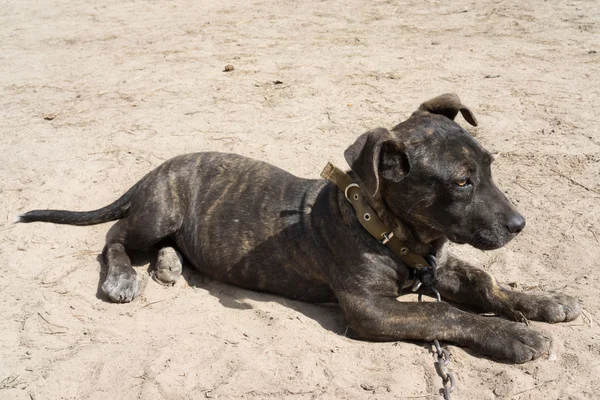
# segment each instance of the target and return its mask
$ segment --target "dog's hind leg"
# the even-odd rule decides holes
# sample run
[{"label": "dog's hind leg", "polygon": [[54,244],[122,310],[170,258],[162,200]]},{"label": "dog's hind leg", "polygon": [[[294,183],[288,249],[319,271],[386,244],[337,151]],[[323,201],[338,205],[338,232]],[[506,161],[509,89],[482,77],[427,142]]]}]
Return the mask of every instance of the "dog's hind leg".
[{"label": "dog's hind leg", "polygon": [[154,279],[159,283],[167,286],[174,285],[181,275],[182,271],[183,257],[174,247],[164,247],[159,250],[156,263],[156,270],[153,274]]},{"label": "dog's hind leg", "polygon": [[527,293],[516,291],[501,287],[493,276],[485,271],[470,265],[448,254],[448,258],[444,266],[438,270],[438,280],[436,287],[442,296],[457,303],[471,305],[484,312],[496,312],[512,319],[519,320],[527,319],[550,322],[564,322],[573,320],[581,313],[581,307],[575,298],[559,293]]},{"label": "dog's hind leg", "polygon": [[138,294],[140,287],[140,281],[136,272],[131,265],[130,259],[126,252],[123,244],[119,243],[108,243],[104,250],[104,256],[108,269],[107,275],[102,285],[102,291],[114,302],[130,302]]},{"label": "dog's hind leg", "polygon": [[[140,287],[140,280],[132,266],[127,251],[146,251],[152,249],[156,244],[172,235],[178,228],[180,223],[169,215],[162,214],[152,207],[148,207],[117,222],[110,230],[108,234],[104,254],[108,269],[106,277],[101,289],[113,302],[130,302],[138,294]],[[164,266],[168,267],[167,262],[156,263],[158,267]],[[165,249],[162,253],[164,259]]]}]

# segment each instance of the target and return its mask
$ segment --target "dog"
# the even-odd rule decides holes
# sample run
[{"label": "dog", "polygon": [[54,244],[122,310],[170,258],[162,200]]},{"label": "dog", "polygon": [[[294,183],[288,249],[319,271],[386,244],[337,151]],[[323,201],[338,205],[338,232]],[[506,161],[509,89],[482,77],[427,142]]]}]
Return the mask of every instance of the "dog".
[{"label": "dog", "polygon": [[104,253],[108,271],[101,290],[114,302],[131,302],[140,290],[140,282],[127,253],[158,249],[155,278],[165,284],[173,284],[181,273],[183,259],[208,276],[238,286],[314,303],[338,302],[352,338],[371,341],[440,340],[471,348],[494,359],[520,364],[539,357],[549,351],[551,339],[517,320],[571,321],[581,313],[578,300],[562,294],[524,293],[502,288],[490,274],[456,258],[445,249],[448,241],[487,250],[503,247],[523,229],[526,222],[491,179],[492,155],[453,119],[460,113],[472,125],[478,125],[474,115],[455,94],[445,94],[425,102],[405,121],[391,129],[379,128],[364,133],[344,152],[356,195],[362,195],[371,211],[410,254],[420,259],[435,254],[438,267],[431,284],[443,298],[481,311],[500,314],[506,318],[491,318],[458,309],[445,302],[400,302],[396,300],[415,279],[415,271],[404,258],[366,231],[347,194],[335,184],[326,180],[301,179],[274,166],[238,155],[213,152],[180,155],[156,167],[111,205],[92,211],[34,210],[21,215],[17,222],[39,221],[73,225],[91,225],[118,220],[108,233]]}]

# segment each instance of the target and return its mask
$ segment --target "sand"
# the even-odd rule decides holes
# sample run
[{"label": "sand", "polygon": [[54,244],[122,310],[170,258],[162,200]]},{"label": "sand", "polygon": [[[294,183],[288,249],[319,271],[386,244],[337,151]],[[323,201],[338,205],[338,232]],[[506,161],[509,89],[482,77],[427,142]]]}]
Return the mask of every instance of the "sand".
[{"label": "sand", "polygon": [[95,2],[7,0],[0,7],[0,256],[0,399],[322,399],[439,399],[439,384],[428,343],[367,343],[345,338],[345,323],[338,308],[301,303],[220,284],[185,268],[185,277],[173,287],[164,287],[151,280],[147,264],[136,267],[144,285],[140,296],[130,304],[110,304],[99,292],[100,263],[98,259],[109,224],[90,227],[11,224],[19,213],[34,208],[93,209],[110,203],[148,171],[170,157],[189,152],[216,150],[242,154],[272,163],[303,177],[316,178],[328,159],[344,167],[343,151],[362,132],[379,126],[390,127],[407,117],[422,101],[446,92],[457,92],[479,119],[479,128],[466,127],[497,157],[493,170],[497,182],[527,218],[526,230],[505,248],[485,253],[466,246],[452,246],[454,251],[522,291],[558,290],[581,299],[584,315],[569,324],[531,323],[554,338],[551,355],[523,365],[502,364],[455,346],[448,346],[459,387],[454,399],[592,399],[600,397],[600,303],[598,299],[600,242],[600,135],[598,130],[600,58],[600,4],[596,1],[452,1],[213,1],[169,0],[159,1],[99,0]]}]

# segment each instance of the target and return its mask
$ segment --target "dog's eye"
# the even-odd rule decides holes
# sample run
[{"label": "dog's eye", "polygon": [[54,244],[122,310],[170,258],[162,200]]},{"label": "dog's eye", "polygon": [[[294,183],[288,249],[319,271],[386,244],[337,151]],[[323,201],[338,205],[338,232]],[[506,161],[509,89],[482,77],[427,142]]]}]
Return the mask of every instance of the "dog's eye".
[{"label": "dog's eye", "polygon": [[463,188],[467,187],[471,185],[471,182],[469,178],[462,178],[456,181],[455,180],[455,184],[460,187]]}]

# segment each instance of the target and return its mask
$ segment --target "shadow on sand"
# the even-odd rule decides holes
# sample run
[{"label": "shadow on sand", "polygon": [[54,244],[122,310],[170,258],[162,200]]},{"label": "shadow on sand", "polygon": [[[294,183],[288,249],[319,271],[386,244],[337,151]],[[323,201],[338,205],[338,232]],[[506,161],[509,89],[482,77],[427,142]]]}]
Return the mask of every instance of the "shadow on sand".
[{"label": "shadow on sand", "polygon": [[[338,305],[334,303],[318,304],[292,300],[282,296],[245,289],[224,283],[218,281],[198,271],[190,263],[184,262],[182,277],[190,287],[203,289],[219,300],[220,304],[227,308],[241,310],[250,310],[255,308],[245,300],[260,302],[273,302],[296,311],[315,321],[325,329],[340,335],[344,335],[347,327],[342,313]],[[137,253],[131,254],[132,266],[137,267],[147,265],[147,272],[150,276],[155,269],[156,253]],[[108,297],[101,289],[103,283],[107,273],[107,267],[103,254],[98,254],[97,259],[100,266],[100,271],[96,297],[103,301],[112,303]],[[136,268],[137,273],[143,272]]]}]

